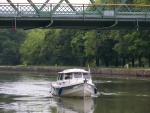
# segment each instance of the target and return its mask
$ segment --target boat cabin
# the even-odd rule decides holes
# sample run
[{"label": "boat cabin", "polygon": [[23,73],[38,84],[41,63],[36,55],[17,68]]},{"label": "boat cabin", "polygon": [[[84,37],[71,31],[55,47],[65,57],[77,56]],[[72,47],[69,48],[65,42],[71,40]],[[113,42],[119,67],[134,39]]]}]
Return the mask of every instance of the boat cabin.
[{"label": "boat cabin", "polygon": [[66,70],[65,70],[61,72],[58,73],[57,81],[59,82],[64,81],[77,81],[75,82],[82,80],[80,81],[87,80],[91,80],[91,76],[89,71],[87,71],[80,69],[68,69]]},{"label": "boat cabin", "polygon": [[65,80],[78,78],[77,79],[79,78],[84,79],[88,79],[86,80],[90,79],[91,79],[91,78],[90,74],[84,73],[60,73],[62,74],[58,74],[57,80],[59,81],[60,80]]}]

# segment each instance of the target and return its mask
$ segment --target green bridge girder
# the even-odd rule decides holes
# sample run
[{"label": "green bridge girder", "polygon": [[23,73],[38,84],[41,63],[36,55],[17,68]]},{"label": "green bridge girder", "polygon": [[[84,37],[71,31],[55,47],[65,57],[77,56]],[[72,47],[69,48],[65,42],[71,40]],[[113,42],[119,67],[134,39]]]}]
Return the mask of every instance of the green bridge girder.
[{"label": "green bridge girder", "polygon": [[[60,0],[60,2],[56,4],[52,3],[49,3],[50,0],[46,0],[45,3],[34,3],[30,0],[26,0],[30,3],[12,3],[11,0],[6,0],[10,3],[1,3],[0,6],[0,28],[12,28],[17,25],[17,28],[29,29],[36,28],[61,28],[94,29],[149,29],[150,27],[150,6],[148,5],[143,5],[135,4],[137,5],[129,4],[125,4],[127,0],[121,0],[121,4],[107,4],[108,0],[104,0],[102,4],[95,4],[94,0],[90,0],[91,4],[72,4],[67,0]],[[65,1],[67,3],[62,3]]]}]

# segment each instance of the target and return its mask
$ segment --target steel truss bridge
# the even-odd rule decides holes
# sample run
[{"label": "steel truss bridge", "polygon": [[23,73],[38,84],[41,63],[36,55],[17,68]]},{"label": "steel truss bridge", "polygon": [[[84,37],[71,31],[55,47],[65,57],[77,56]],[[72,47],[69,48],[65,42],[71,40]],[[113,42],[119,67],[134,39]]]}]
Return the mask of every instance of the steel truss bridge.
[{"label": "steel truss bridge", "polygon": [[29,2],[27,3],[12,3],[11,0],[6,0],[9,2],[5,3],[0,3],[0,28],[15,28],[13,29],[20,28],[24,29],[45,28],[63,28],[84,29],[99,29],[97,30],[106,29],[149,29],[150,27],[150,5],[143,5],[135,4],[137,5],[130,4],[126,4],[126,0],[121,0],[121,4],[106,4],[107,0],[106,0],[101,4],[95,4],[94,0],[90,0],[91,4],[72,4],[67,0],[62,0],[58,3],[49,3],[50,0],[46,0],[46,2],[44,3],[34,3],[30,0],[26,0]]}]

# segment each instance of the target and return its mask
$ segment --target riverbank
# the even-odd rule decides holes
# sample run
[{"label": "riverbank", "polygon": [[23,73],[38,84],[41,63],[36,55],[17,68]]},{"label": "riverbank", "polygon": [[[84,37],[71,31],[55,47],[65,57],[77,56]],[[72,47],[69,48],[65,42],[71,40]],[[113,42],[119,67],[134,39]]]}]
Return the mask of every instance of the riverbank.
[{"label": "riverbank", "polygon": [[[104,76],[109,77],[116,77],[114,76],[123,77],[131,77],[144,78],[142,77],[146,78],[150,78],[150,68],[148,69],[139,69],[133,68],[135,69],[131,68],[127,69],[128,68],[119,68],[121,69],[117,68],[91,68],[91,73],[98,76],[103,77],[101,76],[106,77]],[[55,67],[41,66],[42,67],[38,66],[0,66],[0,72],[41,72],[56,73],[63,70],[69,68],[67,67],[57,67],[53,66]],[[86,69],[87,71],[87,68],[83,68]]]}]

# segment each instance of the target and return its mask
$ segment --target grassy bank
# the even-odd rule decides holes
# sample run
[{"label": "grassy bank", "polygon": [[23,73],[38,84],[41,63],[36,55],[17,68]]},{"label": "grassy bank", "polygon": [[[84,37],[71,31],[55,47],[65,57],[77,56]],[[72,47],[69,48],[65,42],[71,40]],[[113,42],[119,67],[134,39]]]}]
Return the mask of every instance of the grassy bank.
[{"label": "grassy bank", "polygon": [[[132,79],[149,80],[150,80],[150,68],[127,68],[129,69],[125,68],[100,68],[96,67],[94,68],[90,68],[91,70],[92,75],[95,75],[101,77],[109,77],[113,78]],[[30,72],[35,73],[39,72],[44,73],[56,73],[61,71],[65,69],[72,68],[80,68],[88,70],[88,68],[86,67],[79,67],[63,66],[0,66],[0,70],[1,74],[3,72],[11,73],[26,72]]]},{"label": "grassy bank", "polygon": [[[43,72],[57,72],[61,71],[65,69],[74,68],[82,68],[88,70],[88,68],[86,67],[81,67],[65,66],[0,66],[0,71],[31,71],[36,72],[34,71],[40,72],[38,71]],[[90,68],[92,73],[95,74],[114,74],[112,73],[116,71],[121,72],[123,72],[119,74],[124,74],[124,70],[126,72],[142,72],[144,71],[149,72],[150,70],[150,68],[147,67],[143,68],[144,67],[140,68],[106,68],[96,67],[92,67]]]}]

